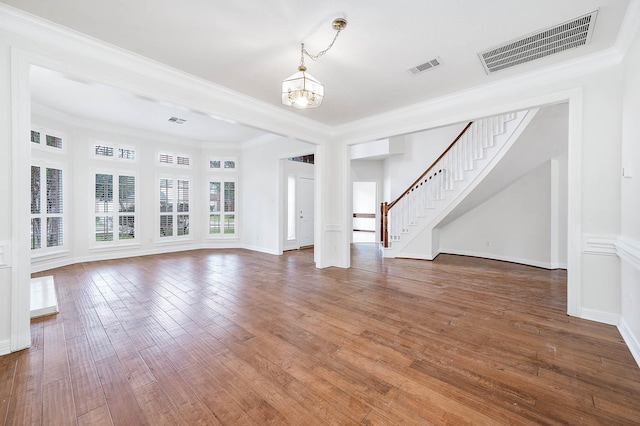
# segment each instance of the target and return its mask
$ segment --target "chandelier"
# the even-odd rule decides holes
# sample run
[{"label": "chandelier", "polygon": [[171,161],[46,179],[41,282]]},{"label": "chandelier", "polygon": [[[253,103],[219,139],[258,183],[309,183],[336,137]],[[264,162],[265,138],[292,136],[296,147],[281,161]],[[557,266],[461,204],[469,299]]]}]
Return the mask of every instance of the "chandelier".
[{"label": "chandelier", "polygon": [[324,87],[322,83],[308,73],[304,61],[305,54],[314,61],[324,55],[333,45],[339,34],[347,26],[347,21],[342,18],[336,18],[332,23],[332,27],[336,32],[335,36],[327,48],[314,55],[310,54],[305,48],[302,42],[301,47],[300,64],[297,72],[282,82],[282,104],[300,109],[313,108],[320,106],[324,97]]}]

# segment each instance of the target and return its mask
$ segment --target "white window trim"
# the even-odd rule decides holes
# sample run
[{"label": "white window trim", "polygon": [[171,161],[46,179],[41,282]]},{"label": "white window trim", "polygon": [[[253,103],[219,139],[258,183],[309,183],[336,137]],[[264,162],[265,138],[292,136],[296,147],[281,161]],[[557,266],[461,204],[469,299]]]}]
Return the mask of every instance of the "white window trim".
[{"label": "white window trim", "polygon": [[[32,148],[46,152],[54,152],[60,154],[67,154],[68,138],[66,133],[61,131],[37,125],[31,125],[31,131],[36,131],[40,133],[40,143],[35,143],[31,142],[31,138],[29,138],[29,143]],[[46,144],[46,136],[48,135],[58,137],[62,140],[62,147],[60,148],[53,147]]]},{"label": "white window trim", "polygon": [[[235,240],[239,239],[239,233],[240,227],[238,203],[239,198],[239,194],[238,190],[239,186],[237,176],[232,176],[221,172],[208,175],[204,187],[205,194],[204,199],[206,200],[205,207],[204,229],[206,234],[206,239],[211,240]],[[210,216],[212,212],[209,211],[210,205],[210,182],[217,181],[221,182],[221,209],[219,213],[221,217],[221,234],[211,234],[209,229],[210,225]],[[228,213],[224,213],[224,182],[235,182],[235,209],[233,213],[229,212],[229,214],[234,214],[234,234],[225,234],[223,230],[224,228],[224,215]]]},{"label": "white window trim", "polygon": [[[139,189],[140,181],[137,171],[118,169],[92,168],[90,176],[92,177],[89,183],[89,210],[91,214],[89,218],[89,232],[90,250],[97,249],[105,249],[117,247],[122,248],[137,246],[141,243],[139,238],[140,228],[139,216],[140,204],[140,193]],[[109,174],[113,176],[113,182],[114,212],[104,215],[110,215],[113,217],[114,229],[114,237],[112,241],[96,241],[95,234],[95,218],[99,214],[95,212],[95,178],[96,174]],[[119,176],[133,176],[135,179],[135,212],[131,213],[123,212],[119,212],[117,207],[119,200]],[[131,216],[135,216],[135,237],[132,239],[119,239],[119,221],[117,221],[120,215]]]},{"label": "white window trim", "polygon": [[[99,160],[120,162],[128,164],[132,164],[139,163],[139,150],[137,146],[128,145],[109,142],[103,140],[91,139],[90,141],[89,148],[90,152],[89,153],[91,158]],[[104,156],[96,154],[95,149],[97,145],[106,146],[112,148],[114,152],[114,156]],[[124,149],[133,150],[135,153],[135,159],[122,158],[118,155],[120,149]]]},{"label": "white window trim", "polygon": [[[239,171],[239,165],[237,157],[229,156],[223,156],[225,157],[217,156],[211,156],[207,161],[206,165],[206,169],[211,173],[231,173]],[[233,168],[225,168],[224,165],[226,161],[233,161],[235,165]],[[220,168],[211,168],[211,161],[220,161]]]},{"label": "white window trim", "polygon": [[[164,167],[180,169],[191,169],[193,166],[193,156],[188,154],[178,152],[174,152],[166,150],[158,150],[156,153],[156,162],[158,166]],[[160,157],[163,155],[168,155],[172,156],[172,162],[170,163],[160,161]],[[189,164],[177,164],[178,157],[189,158]]]},{"label": "white window trim", "polygon": [[[40,167],[41,171],[41,180],[40,185],[41,197],[41,212],[34,217],[41,217],[41,226],[43,231],[41,237],[41,247],[38,249],[31,249],[31,258],[41,260],[47,257],[60,257],[66,255],[68,252],[70,234],[69,233],[69,195],[70,181],[66,164],[62,162],[40,159],[35,157],[31,159],[30,167],[35,166]],[[62,214],[59,215],[62,219],[63,227],[63,244],[58,246],[47,247],[46,240],[46,219],[50,216],[58,216],[57,214],[46,214],[46,169],[48,168],[62,170],[63,187],[62,206]],[[35,214],[31,214],[29,208],[29,223]],[[43,198],[45,202],[42,202]]]},{"label": "white window trim", "polygon": [[[158,173],[154,183],[156,194],[155,208],[154,209],[156,219],[153,233],[156,243],[160,245],[165,244],[181,243],[181,242],[194,240],[191,224],[191,217],[193,213],[193,194],[194,180],[192,176],[186,175],[166,173]],[[159,185],[161,179],[165,179],[172,180],[173,184],[173,200],[174,208],[172,212],[161,212],[160,207],[161,201]],[[177,180],[189,181],[189,212],[177,212]],[[169,236],[161,236],[159,231],[161,226],[160,216],[169,214],[173,216],[173,235]],[[189,214],[189,234],[185,235],[177,235],[177,215]]]}]

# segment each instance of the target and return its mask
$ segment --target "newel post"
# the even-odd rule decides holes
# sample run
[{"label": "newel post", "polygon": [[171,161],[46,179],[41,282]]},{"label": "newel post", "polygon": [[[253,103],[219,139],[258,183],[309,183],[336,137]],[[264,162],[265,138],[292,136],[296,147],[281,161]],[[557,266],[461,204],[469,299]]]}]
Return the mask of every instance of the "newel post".
[{"label": "newel post", "polygon": [[381,238],[383,245],[383,247],[388,248],[388,211],[389,207],[387,202],[383,202],[385,203],[381,203]]}]

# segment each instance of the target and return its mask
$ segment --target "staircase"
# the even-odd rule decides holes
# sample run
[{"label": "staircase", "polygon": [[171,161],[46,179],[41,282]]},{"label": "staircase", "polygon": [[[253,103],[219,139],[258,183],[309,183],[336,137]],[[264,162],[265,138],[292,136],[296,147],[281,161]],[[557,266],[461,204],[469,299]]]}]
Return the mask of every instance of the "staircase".
[{"label": "staircase", "polygon": [[400,257],[433,260],[439,251],[438,231],[436,227],[486,176],[489,172],[502,158],[515,142],[538,111],[533,109],[499,115],[470,122],[461,133],[434,163],[399,197],[391,203],[383,203],[381,208],[382,224],[382,244],[384,257]]}]

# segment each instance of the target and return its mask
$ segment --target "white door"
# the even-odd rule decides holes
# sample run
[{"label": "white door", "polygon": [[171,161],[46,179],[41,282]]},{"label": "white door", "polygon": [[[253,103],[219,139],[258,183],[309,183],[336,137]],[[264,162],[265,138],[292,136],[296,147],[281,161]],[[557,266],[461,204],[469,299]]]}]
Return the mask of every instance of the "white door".
[{"label": "white door", "polygon": [[299,246],[301,247],[314,245],[314,180],[310,178],[306,178],[300,177],[298,182],[299,190],[299,217],[298,221],[299,225]]}]

